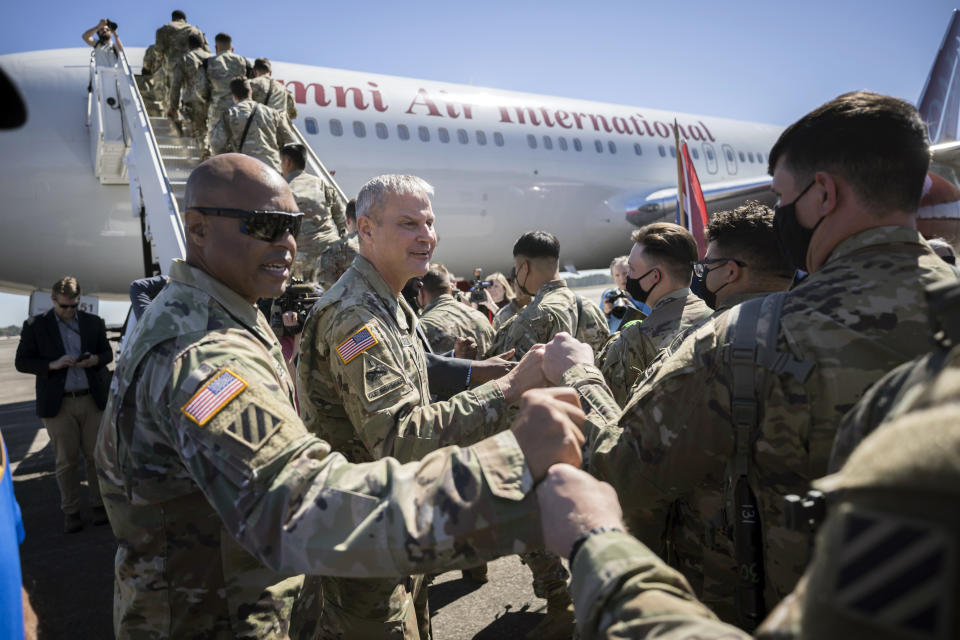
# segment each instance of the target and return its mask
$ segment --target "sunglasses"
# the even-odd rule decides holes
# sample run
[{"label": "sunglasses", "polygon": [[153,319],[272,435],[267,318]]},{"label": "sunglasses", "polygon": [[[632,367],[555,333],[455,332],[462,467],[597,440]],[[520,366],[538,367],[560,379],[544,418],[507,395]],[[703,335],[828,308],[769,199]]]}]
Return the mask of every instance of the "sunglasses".
[{"label": "sunglasses", "polygon": [[58,307],[65,309],[74,309],[78,307],[80,303],[68,304],[64,305],[62,304],[56,303]]},{"label": "sunglasses", "polygon": [[224,217],[237,218],[242,221],[240,232],[266,242],[273,242],[279,239],[287,230],[296,238],[301,230],[303,217],[302,213],[261,210],[248,210],[225,208],[199,207],[190,207],[203,214]]},{"label": "sunglasses", "polygon": [[736,259],[719,257],[721,258],[706,259],[694,262],[692,264],[695,275],[699,278],[704,277],[706,273],[713,270],[708,267],[709,264],[720,262],[733,262],[741,267],[747,267],[746,263]]}]

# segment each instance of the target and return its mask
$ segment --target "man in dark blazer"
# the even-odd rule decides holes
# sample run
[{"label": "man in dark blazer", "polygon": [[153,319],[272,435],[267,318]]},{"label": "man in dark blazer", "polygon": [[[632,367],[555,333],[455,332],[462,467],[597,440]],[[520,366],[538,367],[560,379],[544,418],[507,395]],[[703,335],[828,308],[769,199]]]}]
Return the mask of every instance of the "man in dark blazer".
[{"label": "man in dark blazer", "polygon": [[111,373],[106,365],[112,361],[113,353],[106,336],[105,323],[99,316],[78,310],[81,289],[75,278],[64,277],[54,285],[52,296],[54,307],[48,312],[31,317],[24,323],[15,361],[18,372],[36,374],[36,399],[37,413],[46,428],[53,443],[56,463],[56,478],[60,491],[65,533],[73,533],[83,528],[80,512],[81,495],[78,455],[83,451],[94,524],[105,524],[107,519],[100,495],[94,460],[94,452],[101,415],[106,403]]}]

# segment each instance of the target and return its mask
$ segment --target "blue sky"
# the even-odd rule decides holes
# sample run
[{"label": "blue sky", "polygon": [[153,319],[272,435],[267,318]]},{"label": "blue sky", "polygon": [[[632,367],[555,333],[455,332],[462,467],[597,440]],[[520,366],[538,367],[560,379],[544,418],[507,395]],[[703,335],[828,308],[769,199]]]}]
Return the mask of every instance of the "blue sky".
[{"label": "blue sky", "polygon": [[[917,101],[955,4],[941,0],[856,2],[840,0],[788,3],[754,0],[726,2],[560,1],[412,2],[181,2],[54,2],[8,2],[3,11],[9,27],[0,41],[0,53],[83,46],[79,34],[105,16],[117,21],[124,44],[144,47],[152,42],[156,28],[168,20],[171,9],[179,8],[211,38],[219,30],[232,34],[236,51],[244,56],[437,80],[712,115],[786,125],[818,105],[845,91],[864,88]],[[25,298],[0,294],[0,326],[21,322],[26,312]]]}]

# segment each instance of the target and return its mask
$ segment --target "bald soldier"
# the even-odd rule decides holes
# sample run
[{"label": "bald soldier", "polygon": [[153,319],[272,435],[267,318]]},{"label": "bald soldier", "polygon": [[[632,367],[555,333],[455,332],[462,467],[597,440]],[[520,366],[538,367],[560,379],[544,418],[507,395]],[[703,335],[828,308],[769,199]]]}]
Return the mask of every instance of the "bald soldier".
[{"label": "bald soldier", "polygon": [[174,261],[168,285],[143,314],[117,366],[95,453],[104,500],[118,545],[115,568],[115,632],[117,638],[284,638],[297,574],[392,576],[462,567],[541,543],[535,501],[526,497],[552,461],[578,462],[582,437],[575,424],[583,417],[568,390],[531,391],[513,428],[466,449],[446,448],[405,466],[392,459],[354,466],[305,429],[293,405],[293,389],[278,342],[254,302],[281,295],[294,257],[301,216],[283,178],[255,159],[230,153],[202,163],[189,176],[185,197],[186,261]]},{"label": "bald soldier", "polygon": [[[407,175],[381,175],[369,181],[361,189],[357,199],[357,227],[360,253],[346,272],[314,306],[304,328],[298,372],[301,406],[307,428],[328,440],[351,461],[360,462],[393,456],[402,461],[416,460],[447,444],[473,442],[502,430],[507,409],[524,389],[541,384],[540,349],[536,349],[507,375],[453,396],[448,401],[432,403],[424,352],[417,334],[418,318],[400,293],[408,279],[425,274],[437,242],[431,203],[432,187],[420,178]],[[419,577],[404,581],[321,579],[324,604],[320,626],[324,634],[342,633],[344,637],[379,638],[401,630],[405,637],[422,639],[429,636],[429,613],[426,606],[426,591]]]}]

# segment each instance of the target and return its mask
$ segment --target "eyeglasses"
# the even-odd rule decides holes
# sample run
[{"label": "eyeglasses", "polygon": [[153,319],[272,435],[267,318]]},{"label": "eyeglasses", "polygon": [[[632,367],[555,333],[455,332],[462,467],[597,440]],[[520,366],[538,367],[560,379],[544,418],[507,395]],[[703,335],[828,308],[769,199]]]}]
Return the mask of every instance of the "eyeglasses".
[{"label": "eyeglasses", "polygon": [[273,242],[282,237],[283,233],[289,230],[293,237],[297,237],[301,229],[303,217],[302,213],[262,210],[248,210],[225,208],[197,207],[190,207],[203,214],[224,217],[237,218],[242,220],[240,231],[247,235],[266,242]]},{"label": "eyeglasses", "polygon": [[65,309],[74,309],[78,307],[80,303],[68,304],[63,305],[65,304],[54,303],[59,307]]},{"label": "eyeglasses", "polygon": [[697,261],[692,263],[694,273],[698,278],[702,278],[712,270],[706,265],[719,262],[733,262],[741,267],[747,267],[747,264],[737,259],[720,257],[718,258],[708,259]]}]

